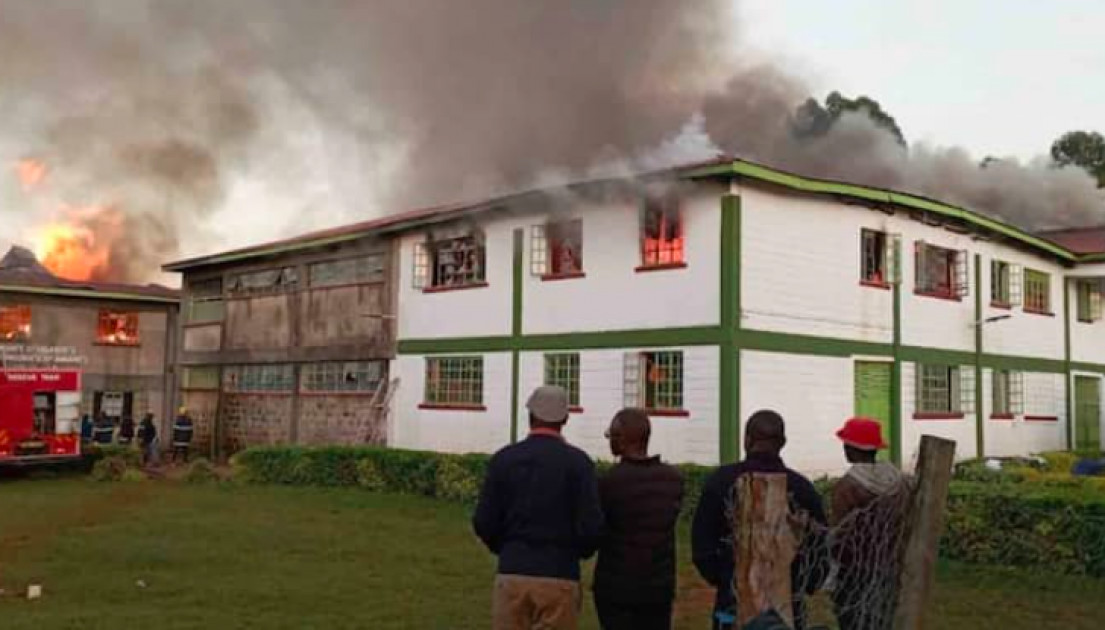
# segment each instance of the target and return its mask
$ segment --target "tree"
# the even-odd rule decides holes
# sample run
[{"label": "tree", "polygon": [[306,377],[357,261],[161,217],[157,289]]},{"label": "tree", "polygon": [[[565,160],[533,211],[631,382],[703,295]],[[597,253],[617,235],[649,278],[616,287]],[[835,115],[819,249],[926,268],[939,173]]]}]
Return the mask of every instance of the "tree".
[{"label": "tree", "polygon": [[834,91],[827,96],[823,105],[813,98],[808,99],[797,108],[793,122],[793,131],[798,138],[813,138],[826,134],[844,113],[852,112],[865,114],[874,125],[890,133],[901,146],[907,146],[905,138],[895,119],[883,109],[877,101],[866,96],[850,99]]},{"label": "tree", "polygon": [[1105,138],[1099,132],[1072,131],[1063,135],[1052,144],[1050,152],[1054,163],[1059,166],[1065,166],[1074,165],[1082,168],[1095,178],[1099,187],[1105,187]]}]

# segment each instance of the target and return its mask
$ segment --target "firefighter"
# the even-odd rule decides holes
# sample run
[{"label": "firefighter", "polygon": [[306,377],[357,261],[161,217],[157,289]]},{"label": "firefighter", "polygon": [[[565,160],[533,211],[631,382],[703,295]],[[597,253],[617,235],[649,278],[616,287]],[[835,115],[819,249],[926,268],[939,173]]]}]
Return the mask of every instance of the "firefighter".
[{"label": "firefighter", "polygon": [[94,424],[92,420],[91,415],[86,413],[82,416],[80,433],[80,437],[82,445],[87,445],[93,441]]},{"label": "firefighter", "polygon": [[177,461],[178,457],[182,457],[184,462],[188,462],[190,446],[193,438],[194,430],[194,425],[185,407],[181,407],[173,426],[172,443],[172,448],[173,454],[172,459],[174,463]]},{"label": "firefighter", "polygon": [[151,413],[146,413],[138,429],[138,437],[141,448],[143,464],[147,466],[154,466],[158,465],[158,445],[157,430],[153,421],[154,415]]},{"label": "firefighter", "polygon": [[116,439],[118,444],[122,446],[130,446],[133,442],[135,434],[135,424],[133,419],[129,416],[124,416],[121,421],[119,427],[118,434]]},{"label": "firefighter", "polygon": [[97,416],[93,430],[93,439],[94,443],[102,445],[111,445],[114,435],[114,426],[104,413],[100,412]]}]

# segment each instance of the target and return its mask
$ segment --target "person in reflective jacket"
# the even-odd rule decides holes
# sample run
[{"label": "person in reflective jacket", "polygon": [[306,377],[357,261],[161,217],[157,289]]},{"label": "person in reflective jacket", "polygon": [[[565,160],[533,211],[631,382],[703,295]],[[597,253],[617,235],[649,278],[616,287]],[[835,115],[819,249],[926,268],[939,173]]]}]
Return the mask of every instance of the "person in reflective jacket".
[{"label": "person in reflective jacket", "polygon": [[188,462],[190,447],[194,433],[194,425],[185,407],[181,407],[177,417],[174,422],[172,434],[172,462],[177,462],[180,457],[184,462]]}]

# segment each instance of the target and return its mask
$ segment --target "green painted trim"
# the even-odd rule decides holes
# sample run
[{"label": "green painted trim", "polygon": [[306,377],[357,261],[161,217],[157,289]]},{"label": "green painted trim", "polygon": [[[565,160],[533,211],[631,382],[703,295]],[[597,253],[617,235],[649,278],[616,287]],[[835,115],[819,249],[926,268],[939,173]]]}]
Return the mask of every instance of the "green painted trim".
[{"label": "green painted trim", "polygon": [[974,364],[975,355],[973,351],[966,351],[910,346],[903,346],[901,350],[902,360],[906,362],[939,365],[970,365]]},{"label": "green painted trim", "polygon": [[0,292],[23,293],[97,299],[108,299],[166,304],[179,304],[181,299],[127,293],[123,292],[104,292],[91,289],[44,287],[37,287],[14,285],[0,285]]},{"label": "green painted trim", "polygon": [[524,232],[523,228],[516,228],[513,233],[512,300],[511,377],[511,395],[510,438],[512,444],[518,440],[519,424],[520,357],[518,348],[523,328],[524,244]]},{"label": "green painted trim", "polygon": [[978,252],[974,256],[974,266],[975,308],[974,318],[975,338],[975,409],[976,431],[976,456],[980,458],[985,457],[985,402],[983,398],[983,369],[982,365],[983,349],[983,326],[982,321],[983,315],[982,292],[981,256]]},{"label": "green painted trim", "polygon": [[756,330],[742,329],[737,332],[737,343],[743,350],[751,350],[820,356],[847,357],[858,355],[881,356],[893,356],[893,348],[891,344],[812,336]]},{"label": "green painted trim", "polygon": [[982,354],[982,367],[1018,371],[1044,373],[1064,373],[1066,369],[1064,361],[1059,359],[1050,359],[1031,357],[1023,357],[1003,355]]},{"label": "green painted trim", "polygon": [[735,160],[730,164],[721,164],[686,170],[680,173],[683,177],[698,178],[737,175],[803,192],[841,196],[879,203],[884,203],[927,212],[961,220],[1020,242],[1065,261],[1074,262],[1084,259],[1063,247],[1015,227],[978,213],[962,208],[914,195],[876,188],[798,175],[743,160]]},{"label": "green painted trim", "polygon": [[397,344],[397,352],[401,355],[453,354],[477,352],[493,353],[513,350],[512,338],[508,336],[487,336],[489,337],[435,338],[410,339],[399,340]]},{"label": "green painted trim", "polygon": [[1063,277],[1063,310],[1064,332],[1064,384],[1066,419],[1066,443],[1068,451],[1074,449],[1073,423],[1073,401],[1071,366],[1071,329],[1070,296],[1072,282],[1070,278]]},{"label": "green painted trim", "polygon": [[1105,374],[1105,364],[1101,364],[1082,362],[1072,362],[1070,364],[1070,372],[1085,372]]},{"label": "green painted trim", "polygon": [[[901,368],[902,328],[902,307],[901,283],[900,278],[892,286],[893,298],[892,354],[893,358],[891,395],[892,414],[890,431],[891,449],[891,461],[900,467],[902,463],[903,422],[902,413],[902,372]],[[900,260],[902,253],[898,252],[899,261],[898,266],[900,275],[901,264]]]},{"label": "green painted trim", "polygon": [[737,461],[740,456],[740,350],[736,343],[736,333],[740,329],[741,297],[740,269],[741,255],[741,201],[739,196],[728,194],[721,198],[720,273],[720,302],[719,391],[719,459],[722,464]]}]

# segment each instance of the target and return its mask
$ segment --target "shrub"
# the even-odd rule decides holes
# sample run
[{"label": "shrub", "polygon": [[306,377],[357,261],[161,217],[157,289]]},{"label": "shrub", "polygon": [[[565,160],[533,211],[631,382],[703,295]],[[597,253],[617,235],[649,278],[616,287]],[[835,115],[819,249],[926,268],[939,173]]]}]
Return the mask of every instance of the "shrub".
[{"label": "shrub", "polygon": [[441,459],[436,469],[435,490],[435,496],[445,499],[473,504],[477,501],[481,483],[485,472],[486,460],[477,456],[462,456]]},{"label": "shrub", "polygon": [[84,451],[85,458],[93,463],[93,467],[100,461],[107,458],[118,458],[123,460],[127,466],[137,467],[141,467],[141,454],[139,450],[131,446],[111,445],[101,445],[91,444]]},{"label": "shrub", "polygon": [[122,480],[128,469],[126,460],[121,457],[115,456],[109,456],[102,458],[95,462],[92,469],[91,476],[93,480],[103,482],[108,481],[112,482]]},{"label": "shrub", "polygon": [[362,488],[372,491],[380,492],[387,489],[385,481],[373,459],[365,457],[357,461],[357,485]]},{"label": "shrub", "polygon": [[205,458],[196,458],[190,465],[183,479],[189,483],[207,483],[219,481],[219,477],[212,463]]},{"label": "shrub", "polygon": [[147,475],[142,470],[134,468],[126,468],[122,473],[120,480],[124,482],[143,482],[148,480]]}]

